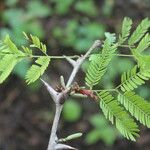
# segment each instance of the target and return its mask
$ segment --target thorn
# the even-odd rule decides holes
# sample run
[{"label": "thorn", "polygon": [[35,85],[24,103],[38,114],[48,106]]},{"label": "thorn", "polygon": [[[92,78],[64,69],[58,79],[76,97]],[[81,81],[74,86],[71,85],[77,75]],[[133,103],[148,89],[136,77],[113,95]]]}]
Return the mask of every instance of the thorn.
[{"label": "thorn", "polygon": [[72,59],[66,56],[64,56],[69,63],[74,67],[76,63],[77,62]]},{"label": "thorn", "polygon": [[40,79],[43,83],[52,97],[55,98],[55,97],[57,94],[57,93],[47,82],[40,78]]}]

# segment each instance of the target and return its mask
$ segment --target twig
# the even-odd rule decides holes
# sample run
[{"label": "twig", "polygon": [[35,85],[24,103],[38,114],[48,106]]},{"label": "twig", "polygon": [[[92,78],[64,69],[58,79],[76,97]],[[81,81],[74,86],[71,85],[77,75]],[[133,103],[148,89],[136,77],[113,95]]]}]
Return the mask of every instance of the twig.
[{"label": "twig", "polygon": [[101,45],[101,41],[100,40],[96,40],[94,43],[87,52],[86,54],[79,58],[77,60],[74,66],[74,68],[67,83],[66,87],[69,87],[72,83],[75,77],[75,76],[77,73],[80,67],[83,62],[93,50]]},{"label": "twig", "polygon": [[83,62],[94,49],[101,45],[100,39],[94,42],[94,43],[91,47],[87,52],[87,53],[79,58],[75,61],[71,59],[72,58],[67,59],[73,66],[73,70],[68,80],[66,87],[65,87],[66,89],[60,93],[56,92],[50,85],[43,80],[41,78],[41,80],[44,84],[52,97],[54,101],[56,106],[56,110],[52,127],[51,132],[50,138],[47,150],[55,150],[67,148],[70,149],[76,149],[67,145],[61,144],[58,143],[57,136],[56,132],[57,132],[60,115],[63,107],[63,104],[61,103],[62,99],[65,99],[65,97],[68,93],[70,91],[70,87],[80,67]]},{"label": "twig", "polygon": [[56,110],[54,119],[51,131],[50,140],[49,139],[48,149],[46,150],[55,150],[57,143],[56,141],[57,141],[56,138],[57,140],[57,136],[56,133],[58,128],[58,124],[60,116],[63,106],[64,105],[57,104],[56,106]]},{"label": "twig", "polygon": [[65,56],[64,56],[69,63],[74,67],[75,67],[76,61],[69,57]]}]

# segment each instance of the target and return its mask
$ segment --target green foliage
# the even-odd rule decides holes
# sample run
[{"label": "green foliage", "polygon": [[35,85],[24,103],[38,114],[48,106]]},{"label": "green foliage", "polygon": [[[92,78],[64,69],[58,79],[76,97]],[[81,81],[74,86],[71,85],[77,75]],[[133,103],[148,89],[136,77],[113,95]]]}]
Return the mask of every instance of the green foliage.
[{"label": "green foliage", "polygon": [[78,120],[81,116],[81,107],[77,102],[72,99],[68,99],[64,105],[63,114],[64,119],[69,122],[74,122]]},{"label": "green foliage", "polygon": [[[150,22],[147,18],[143,20],[133,33],[132,33],[130,37],[129,37],[132,24],[132,20],[128,18],[125,18],[123,22],[121,36],[120,34],[118,43],[121,45],[122,44],[129,38],[127,48],[128,46],[131,51],[131,52],[138,63],[138,68],[136,64],[132,69],[128,71],[123,73],[121,77],[121,84],[114,89],[114,91],[119,92],[118,98],[118,102],[107,92],[102,92],[99,94],[100,102],[100,106],[105,115],[111,122],[115,124],[119,131],[127,138],[133,140],[138,136],[137,131],[138,133],[138,129],[133,119],[130,118],[126,111],[127,111],[129,111],[132,116],[133,116],[143,124],[147,126],[148,127],[150,127],[150,121],[149,116],[150,114],[149,109],[150,111],[150,106],[148,102],[146,101],[141,97],[132,92],[131,91],[139,87],[139,86],[144,84],[146,80],[149,80],[150,76],[150,56],[142,54],[142,52],[148,48],[149,48],[150,44],[150,38],[148,33],[146,33],[148,30],[150,26]],[[120,89],[119,88],[126,93],[122,94],[118,91]],[[121,108],[120,103],[124,106],[126,110],[125,112],[122,106]],[[134,44],[137,44],[136,48]],[[119,119],[123,119],[123,120],[120,121]],[[124,120],[126,117],[125,122]],[[130,122],[130,124],[127,123]],[[128,120],[129,117],[130,119]]]},{"label": "green foliage", "polygon": [[57,43],[59,41],[61,41],[60,45],[68,47],[72,47],[76,50],[75,51],[82,53],[80,52],[84,52],[90,47],[94,40],[100,38],[104,36],[105,28],[106,27],[102,24],[99,24],[95,22],[91,22],[83,23],[81,24],[78,20],[72,19],[71,20],[70,19],[62,29],[62,25],[60,26],[56,26],[53,31],[53,36],[57,39]]},{"label": "green foliage", "polygon": [[5,36],[7,37],[3,40],[5,41],[1,41],[0,48],[0,53],[1,57],[0,64],[0,83],[3,83],[10,74],[15,66],[19,61],[21,61],[24,56],[24,52],[23,54],[21,51],[20,52],[16,46],[11,40],[9,36]]},{"label": "green foliage", "polygon": [[123,94],[119,94],[118,97],[118,101],[121,102],[126,109],[127,110],[131,113],[132,117],[133,116],[143,124],[150,128],[150,103],[149,103],[146,101],[141,97],[137,95],[136,96],[134,92],[126,92]]},{"label": "green foliage", "polygon": [[28,14],[27,14],[29,18],[44,17],[50,16],[52,13],[52,9],[42,2],[43,1],[37,0],[31,0],[33,1],[29,1],[27,4],[27,10]]},{"label": "green foliage", "polygon": [[144,51],[149,48],[150,44],[150,35],[147,33],[141,40],[138,45],[137,48],[131,49],[132,53],[134,57],[138,63],[139,66],[144,69],[147,68],[149,68],[150,64],[150,56],[146,54],[146,55],[142,53]]},{"label": "green foliage", "polygon": [[141,66],[141,67],[144,71],[146,69],[147,70],[148,69],[149,71],[150,67],[150,56],[148,55],[143,55],[136,53],[134,53],[134,57],[135,57],[137,61],[139,66]]},{"label": "green foliage", "polygon": [[50,57],[44,56],[39,57],[35,62],[37,63],[35,65],[34,63],[28,71],[26,75],[26,82],[29,84],[34,82],[38,79],[39,79],[42,74],[43,76],[44,71],[46,70],[48,66],[50,61]]},{"label": "green foliage", "polygon": [[115,1],[111,0],[105,0],[103,5],[102,10],[103,14],[107,17],[112,17],[110,16],[114,13],[113,12]]},{"label": "green foliage", "polygon": [[112,124],[115,124],[117,129],[128,139],[135,141],[135,138],[138,137],[138,132],[139,130],[137,125],[127,112],[121,107],[118,101],[114,99],[114,98],[109,92],[105,91],[99,93],[98,96],[100,100],[100,107],[102,110],[106,118],[110,120]]},{"label": "green foliage", "polygon": [[[47,49],[45,44],[43,44],[37,36],[33,36],[31,33],[29,37],[26,33],[23,32],[24,35],[26,39],[30,41],[31,39],[32,45],[31,43],[30,47],[34,47],[39,49],[40,50],[45,54],[46,54]],[[31,53],[30,49],[26,47],[23,47],[24,51],[28,52],[26,53]]]},{"label": "green foliage", "polygon": [[150,76],[150,69],[139,69],[139,71],[136,65],[135,67],[127,72],[124,72],[122,76],[121,77],[121,90],[124,91],[130,91],[136,88],[140,85],[144,84],[146,82],[143,80],[149,80]]},{"label": "green foliage", "polygon": [[85,80],[87,85],[92,88],[93,86],[98,84],[100,81],[102,77],[105,73],[107,69],[107,67],[113,56],[117,48],[117,45],[113,45],[113,44],[109,42],[111,41],[108,39],[106,39],[103,45],[103,48],[101,53],[95,55],[94,59],[91,60],[88,68],[87,71]]},{"label": "green foliage", "polygon": [[105,36],[107,40],[108,39],[110,42],[110,44],[115,42],[116,41],[116,37],[115,33],[113,33],[105,32]]},{"label": "green foliage", "polygon": [[[128,112],[143,124],[150,128],[149,113],[150,107],[148,102],[147,102],[142,98],[131,91],[143,84],[150,78],[150,56],[141,53],[150,47],[150,37],[148,33],[150,22],[147,18],[143,20],[130,37],[130,32],[132,24],[132,20],[126,17],[123,21],[121,35],[120,33],[119,40],[114,33],[105,33],[106,40],[102,42],[102,49],[98,53],[92,54],[89,58],[89,64],[88,66],[85,80],[88,87],[94,92],[99,90],[94,90],[94,86],[98,85],[103,77],[105,78],[105,83],[114,79],[114,77],[127,68],[127,66],[132,66],[133,62],[130,64],[125,66],[123,59],[119,59],[115,57],[114,62],[116,68],[111,67],[109,64],[113,57],[117,55],[124,56],[128,56],[125,54],[120,54],[116,51],[119,46],[129,48],[132,54],[132,55],[138,63],[138,67],[136,66],[128,71],[123,73],[121,77],[121,84],[114,89],[102,90],[98,95],[100,102],[100,106],[106,118],[111,121],[122,134],[128,139],[135,141],[135,138],[138,137],[138,126],[130,116]],[[21,51],[12,41],[9,36],[6,36],[4,40],[0,42],[0,84],[5,80],[20,61],[22,62],[28,59],[36,59],[34,64],[27,71],[25,78],[28,84],[32,83],[39,79],[43,74],[49,65],[52,56],[48,56],[46,45],[41,42],[38,36],[23,34],[28,41],[30,46],[21,45]],[[103,36],[105,28],[102,24],[98,24],[94,22],[80,22],[74,19],[66,22],[63,29],[57,25],[52,33],[56,38],[57,40],[67,47],[72,47],[81,52],[86,51],[83,49],[89,48],[91,44],[95,39]],[[110,133],[115,135],[112,129],[105,123],[98,119],[91,119],[91,123],[95,128],[90,132],[86,138],[86,142],[90,144],[97,142],[97,140],[101,139],[107,144],[112,144],[115,138],[114,136],[109,136]],[[63,117],[69,122],[77,121],[81,115],[81,108],[79,104],[72,100],[68,100],[64,105]],[[15,14],[17,18],[25,18],[24,10],[20,10],[15,12],[13,10],[5,14],[5,20],[6,22]],[[80,10],[78,5],[85,2],[76,2],[72,1],[65,6],[64,4],[61,14],[66,14],[73,2],[76,3],[76,10],[85,13]],[[18,32],[15,21],[18,21],[19,26],[26,25],[24,21],[14,20],[10,23],[12,28],[15,28],[18,34]],[[120,93],[117,100],[108,91],[116,93]],[[33,48],[38,50],[43,55],[34,55]],[[31,13],[27,18],[28,22],[37,13]],[[38,14],[39,18],[50,14],[44,12],[41,16]],[[105,88],[113,86],[112,81],[110,85],[104,85]],[[129,39],[127,45],[123,45],[127,39]],[[34,6],[37,6],[38,1],[34,1]],[[113,71],[106,74],[107,69],[111,70]],[[105,124],[108,128],[102,130],[102,129]],[[88,0],[87,3],[94,3],[90,0]],[[37,25],[35,21],[31,26]],[[63,10],[66,6],[67,8],[66,12]],[[122,69],[116,69],[118,65]],[[121,94],[120,90],[126,92]],[[121,103],[124,107],[120,106]],[[18,35],[15,39],[19,37]]]},{"label": "green foliage", "polygon": [[0,70],[0,83],[2,83],[9,75],[17,63],[18,62],[17,58],[10,54],[6,55],[0,60],[0,67],[1,65]]},{"label": "green foliage", "polygon": [[74,1],[75,0],[66,0],[62,2],[61,0],[54,0],[54,1],[56,5],[55,9],[56,13],[63,15],[65,15],[69,10],[71,6]]},{"label": "green foliage", "polygon": [[132,45],[138,42],[144,35],[148,30],[150,26],[150,20],[147,18],[143,20],[138,26],[131,36],[128,41],[129,45]]},{"label": "green foliage", "polygon": [[147,33],[142,39],[135,50],[135,52],[141,53],[142,52],[150,46],[150,35]]},{"label": "green foliage", "polygon": [[91,16],[96,16],[97,14],[97,8],[95,6],[94,1],[90,0],[85,0],[87,1],[77,1],[77,3],[75,5],[75,9],[80,12],[84,13]]},{"label": "green foliage", "polygon": [[116,130],[112,127],[109,125],[109,123],[103,115],[101,115],[97,114],[97,115],[92,116],[89,121],[90,121],[90,122],[94,128],[86,135],[86,139],[85,140],[87,144],[94,144],[100,140],[101,140],[107,145],[112,145],[117,137]]},{"label": "green foliage", "polygon": [[[48,5],[44,3],[40,0],[27,1],[25,4],[26,5],[20,5],[20,4],[19,0],[6,0],[8,1],[4,1],[4,5],[8,5],[7,6],[1,13],[3,25],[1,27],[0,38],[2,38],[6,36],[6,34],[9,34],[13,38],[15,43],[20,46],[21,45],[26,43],[26,42],[22,37],[22,31],[28,32],[29,33],[36,34],[38,37],[43,38],[45,34],[45,32],[40,19],[42,19],[51,15],[52,14],[52,10],[51,9]],[[24,8],[21,7],[23,6]]]},{"label": "green foliage", "polygon": [[[30,48],[22,46],[23,50],[24,51],[20,51],[17,47],[11,40],[9,36],[6,36],[4,40],[2,42],[1,40],[0,49],[0,54],[1,58],[0,65],[1,66],[0,73],[0,83],[1,83],[9,76],[16,64],[17,64],[22,60],[29,57],[33,58],[32,51]],[[38,79],[40,78],[40,77],[45,71],[48,66],[50,61],[50,57],[48,56],[39,56],[35,62],[37,64],[32,65],[30,69],[27,71],[26,78],[26,82],[29,84],[34,82]],[[38,37],[32,35],[31,34],[29,38],[26,33],[24,33],[25,37],[27,40],[31,40],[32,45],[31,43],[30,47],[35,47],[39,49],[46,55],[46,45],[41,42]],[[27,70],[23,71],[26,72],[26,71]]]},{"label": "green foliage", "polygon": [[7,35],[3,42],[2,42],[4,46],[4,49],[2,50],[5,54],[5,51],[7,53],[19,55],[24,56],[24,55],[17,47],[11,40],[9,36],[10,35]]},{"label": "green foliage", "polygon": [[19,0],[6,0],[6,5],[9,6],[14,6],[17,2]]},{"label": "green foliage", "polygon": [[125,17],[123,21],[121,35],[119,37],[119,44],[120,44],[124,43],[127,39],[130,33],[131,28],[132,24],[132,20],[130,18],[126,17]]}]

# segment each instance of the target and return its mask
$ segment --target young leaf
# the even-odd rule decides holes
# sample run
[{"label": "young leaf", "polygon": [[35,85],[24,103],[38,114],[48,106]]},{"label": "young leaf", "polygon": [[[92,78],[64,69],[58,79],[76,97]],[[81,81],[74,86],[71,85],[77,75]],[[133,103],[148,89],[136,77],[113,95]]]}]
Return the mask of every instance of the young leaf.
[{"label": "young leaf", "polygon": [[101,54],[97,54],[93,57],[92,55],[93,60],[92,58],[92,61],[91,58],[89,59],[90,61],[91,59],[90,63],[88,67],[85,80],[86,80],[86,84],[90,87],[92,88],[94,85],[98,84],[102,77],[105,73],[107,68],[107,66],[111,60],[117,48],[117,45],[112,45],[110,44],[110,40],[108,40],[106,39],[103,46],[102,52]]},{"label": "young leaf", "polygon": [[130,18],[126,17],[125,17],[123,21],[122,27],[122,31],[120,36],[119,37],[119,44],[120,44],[124,43],[130,34],[130,32],[132,25],[132,20]]},{"label": "young leaf", "polygon": [[138,42],[144,35],[148,30],[150,26],[150,20],[147,18],[146,18],[143,20],[142,21],[138,26],[129,39],[128,42],[129,45],[132,45]]},{"label": "young leaf", "polygon": [[110,41],[110,44],[115,42],[116,41],[116,37],[115,33],[106,32],[104,33],[106,38],[107,39]]},{"label": "young leaf", "polygon": [[19,59],[13,55],[12,54],[8,54],[4,56],[0,61],[0,82],[1,84],[4,80],[5,82],[5,80],[10,74],[15,66],[18,62],[19,61],[22,59]]},{"label": "young leaf", "polygon": [[98,96],[100,100],[100,107],[102,110],[106,118],[110,120],[112,124],[115,124],[116,128],[128,139],[135,141],[135,138],[139,136],[138,135],[139,130],[137,125],[127,112],[120,106],[118,101],[114,99],[114,98],[109,92],[105,91],[99,93]]},{"label": "young leaf", "polygon": [[50,57],[44,56],[39,57],[35,62],[37,63],[35,65],[34,63],[28,71],[26,75],[26,82],[29,84],[34,82],[38,79],[40,78],[40,77],[44,72],[48,66],[50,61]]},{"label": "young leaf", "polygon": [[15,58],[16,57],[20,57],[18,56],[23,57],[25,57],[25,54],[17,48],[17,47],[11,40],[9,36],[10,35],[7,35],[4,40],[4,41],[1,42],[1,44],[0,48],[1,52],[0,53],[7,54],[5,55],[9,54],[13,54]]},{"label": "young leaf", "polygon": [[147,33],[142,39],[138,45],[135,51],[139,53],[141,53],[142,52],[150,46],[150,35]]},{"label": "young leaf", "polygon": [[10,53],[10,51],[7,45],[2,41],[0,41],[0,53],[4,53],[2,54],[6,53]]},{"label": "young leaf", "polygon": [[28,36],[24,31],[23,34],[26,40],[30,40]]},{"label": "young leaf", "polygon": [[31,38],[33,44],[29,46],[31,47],[35,47],[39,49],[45,54],[46,54],[47,49],[45,44],[43,44],[37,36],[34,36],[30,34],[30,38]]},{"label": "young leaf", "polygon": [[121,102],[126,109],[127,110],[131,113],[132,117],[133,116],[143,124],[150,128],[150,103],[149,103],[146,101],[141,97],[137,95],[136,96],[134,92],[126,92],[123,94],[120,93],[118,96],[118,101]]},{"label": "young leaf", "polygon": [[127,72],[126,73],[125,71],[121,77],[121,90],[124,91],[130,91],[136,88],[140,85],[144,84],[146,82],[143,80],[149,80],[150,76],[150,70],[149,68],[142,70],[144,69],[139,69],[139,71],[136,70],[138,69],[137,66],[135,66],[135,67]]},{"label": "young leaf", "polygon": [[23,46],[22,47],[22,48],[26,54],[31,55],[32,55],[32,50],[27,47]]},{"label": "young leaf", "polygon": [[10,51],[13,53],[16,53],[16,55],[19,51],[15,44],[12,42],[9,36],[10,35],[7,35],[4,40],[4,44],[8,46]]}]

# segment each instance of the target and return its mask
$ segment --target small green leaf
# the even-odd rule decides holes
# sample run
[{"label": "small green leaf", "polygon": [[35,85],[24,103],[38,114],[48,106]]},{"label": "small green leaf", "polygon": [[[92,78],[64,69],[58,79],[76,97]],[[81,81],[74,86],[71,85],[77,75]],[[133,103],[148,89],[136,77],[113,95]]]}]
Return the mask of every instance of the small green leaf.
[{"label": "small green leaf", "polygon": [[88,67],[85,79],[87,85],[91,88],[99,83],[103,75],[106,73],[107,67],[113,57],[115,52],[117,48],[117,44],[113,44],[113,46],[109,39],[106,39],[104,42],[103,46],[102,51],[101,53],[92,55],[92,57],[90,57],[90,63]]},{"label": "small green leaf", "polygon": [[27,55],[32,55],[32,50],[27,47],[23,46],[22,47],[22,48]]},{"label": "small green leaf", "polygon": [[142,39],[138,45],[135,51],[138,51],[136,52],[141,53],[142,52],[150,46],[150,35],[147,33]]},{"label": "small green leaf", "polygon": [[128,41],[129,45],[132,45],[138,42],[144,35],[148,30],[150,26],[150,20],[147,18],[146,18],[143,20],[142,21],[138,26],[131,36]]},{"label": "small green leaf", "polygon": [[122,91],[124,92],[127,91],[131,91],[138,87],[140,85],[144,84],[146,79],[147,81],[150,77],[150,70],[149,68],[145,69],[147,68],[143,69],[145,70],[139,69],[139,72],[137,66],[133,66],[135,67],[133,68],[132,69],[128,71],[123,73],[121,77],[121,86],[120,86]]},{"label": "small green leaf", "polygon": [[15,66],[18,62],[19,61],[22,59],[19,59],[11,54],[8,54],[4,56],[0,61],[0,83],[3,83],[10,74]]},{"label": "small green leaf", "polygon": [[30,45],[30,47],[35,47],[39,49],[45,54],[46,54],[46,50],[47,50],[45,43],[44,45],[37,36],[32,36],[34,35],[30,34],[30,37],[33,44]]},{"label": "small green leaf", "polygon": [[130,32],[132,25],[132,20],[130,18],[126,17],[125,17],[123,21],[121,35],[119,37],[119,44],[120,44],[124,43],[130,34]]},{"label": "small green leaf", "polygon": [[115,33],[113,33],[105,32],[105,36],[107,40],[108,39],[110,42],[110,44],[115,42],[116,41],[116,37]]},{"label": "small green leaf", "polygon": [[118,96],[118,101],[121,102],[126,109],[138,120],[143,124],[147,126],[149,129],[150,127],[150,103],[145,100],[141,97],[137,95],[133,92],[126,92],[123,94],[120,93]]},{"label": "small green leaf", "polygon": [[35,60],[36,64],[33,64],[28,71],[26,75],[26,82],[29,84],[34,82],[38,79],[39,79],[42,74],[43,76],[43,74],[48,66],[50,62],[50,57],[44,56],[39,57],[36,61]]},{"label": "small green leaf", "polygon": [[6,44],[11,52],[16,54],[19,53],[20,53],[20,52],[17,47],[11,40],[9,36],[10,35],[7,35],[4,40],[4,44]]},{"label": "small green leaf", "polygon": [[113,125],[114,123],[116,127],[124,137],[133,141],[135,141],[137,136],[139,136],[138,134],[139,130],[137,125],[136,123],[124,109],[125,108],[121,107],[118,101],[114,99],[114,98],[109,92],[105,91],[98,93],[98,96],[100,100],[100,107],[102,110],[106,118],[110,120]]}]

